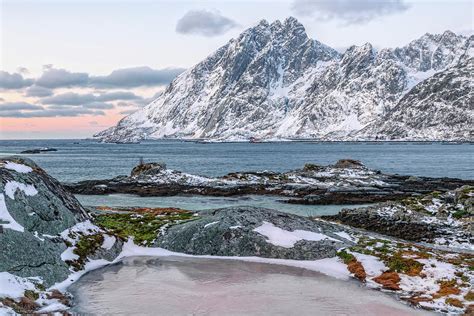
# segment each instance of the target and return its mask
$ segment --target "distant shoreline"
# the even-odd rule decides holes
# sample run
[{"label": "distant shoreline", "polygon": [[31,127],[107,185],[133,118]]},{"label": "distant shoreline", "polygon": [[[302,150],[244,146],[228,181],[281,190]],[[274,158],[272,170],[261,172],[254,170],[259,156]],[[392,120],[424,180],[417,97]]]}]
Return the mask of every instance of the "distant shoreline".
[{"label": "distant shoreline", "polygon": [[[194,139],[184,138],[170,138],[148,139],[135,143],[131,142],[129,143],[123,142],[124,143],[116,142],[102,142],[96,139],[88,138],[52,138],[44,139],[41,138],[37,139],[0,139],[0,142],[21,141],[19,142],[36,141],[84,141],[105,144],[133,144],[151,142],[186,142],[210,144],[229,143],[248,143],[250,140],[219,140],[199,138]],[[372,143],[376,144],[391,143],[409,143],[424,144],[437,143],[454,145],[452,144],[474,144],[474,141],[438,140],[357,140],[350,141],[348,140],[329,140],[307,139],[284,139],[280,140],[261,140],[255,144],[264,143],[342,143],[361,144]]]}]

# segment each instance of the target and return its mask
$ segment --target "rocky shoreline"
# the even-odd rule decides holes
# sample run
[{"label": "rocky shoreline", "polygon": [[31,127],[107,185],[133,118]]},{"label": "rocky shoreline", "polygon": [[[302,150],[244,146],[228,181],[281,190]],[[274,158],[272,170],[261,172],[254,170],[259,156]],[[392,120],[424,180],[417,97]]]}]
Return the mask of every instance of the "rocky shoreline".
[{"label": "rocky shoreline", "polygon": [[[376,206],[354,210],[344,210],[337,216],[325,219],[303,217],[258,207],[240,207],[216,209],[197,213],[174,208],[117,208],[107,207],[83,208],[72,194],[31,160],[15,157],[0,159],[0,312],[7,314],[66,312],[74,302],[67,292],[67,287],[89,271],[118,262],[128,256],[166,256],[170,255],[207,257],[291,265],[324,273],[335,277],[346,278],[354,277],[369,287],[391,292],[414,306],[451,314],[473,313],[474,252],[467,246],[472,246],[472,235],[461,235],[457,232],[472,233],[473,187],[448,188],[452,182],[440,193],[431,193],[431,200],[426,196],[410,197],[411,205],[404,201],[383,203]],[[326,172],[336,174],[344,182],[355,186],[364,174],[364,188],[369,182],[386,188],[378,182],[391,177],[367,169],[362,166],[341,168],[330,166],[323,169],[286,173],[292,184],[307,181],[304,175]],[[413,221],[426,223],[428,228],[443,224],[454,233],[448,243],[455,247],[439,249],[438,235],[425,237],[422,231],[400,236],[378,229],[375,221],[380,221],[382,227],[389,227],[393,221],[400,230],[411,221],[400,221],[401,212]],[[175,173],[155,165],[144,165],[134,169],[130,178],[134,181],[156,179],[164,182],[163,173],[177,176],[175,182],[184,181],[182,173]],[[397,210],[386,213],[396,215],[386,216],[378,211],[388,206]],[[389,237],[374,232],[380,232],[400,238]],[[365,221],[367,230],[359,229]],[[358,215],[365,219],[357,222]],[[468,238],[464,244],[460,238]],[[241,176],[232,176],[233,181]],[[423,183],[423,189],[430,187]]]},{"label": "rocky shoreline", "polygon": [[139,165],[134,168],[129,176],[119,176],[112,179],[100,180],[88,180],[75,183],[65,184],[66,189],[75,194],[97,195],[123,193],[144,196],[169,196],[183,194],[188,194],[214,196],[231,196],[251,194],[259,194],[277,195],[287,198],[285,202],[289,203],[314,205],[343,204],[359,204],[380,202],[405,198],[414,195],[428,193],[434,191],[445,191],[454,189],[463,185],[474,185],[474,181],[449,178],[434,178],[384,174],[380,171],[368,169],[359,161],[345,159],[339,161],[333,165],[323,166],[312,164],[307,164],[301,169],[280,173],[270,171],[254,172],[237,172],[214,178],[189,174],[174,170],[167,169],[166,165],[158,163],[148,163]]}]

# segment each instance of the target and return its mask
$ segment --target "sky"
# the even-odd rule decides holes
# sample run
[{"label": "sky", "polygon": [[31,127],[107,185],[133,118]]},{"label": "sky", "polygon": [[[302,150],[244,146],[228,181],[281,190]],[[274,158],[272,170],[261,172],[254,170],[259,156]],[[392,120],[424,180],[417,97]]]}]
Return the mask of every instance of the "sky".
[{"label": "sky", "polygon": [[474,28],[474,2],[457,0],[416,1],[400,0],[297,0],[275,1],[261,0],[221,1],[83,0],[1,0],[0,69],[0,139],[84,138],[115,124],[124,116],[152,101],[176,75],[197,63],[246,29],[265,19],[270,22],[292,16],[296,18],[304,25],[309,36],[343,52],[347,47],[369,42],[377,48],[402,46],[426,33],[441,33],[448,29],[457,33],[471,34]]}]

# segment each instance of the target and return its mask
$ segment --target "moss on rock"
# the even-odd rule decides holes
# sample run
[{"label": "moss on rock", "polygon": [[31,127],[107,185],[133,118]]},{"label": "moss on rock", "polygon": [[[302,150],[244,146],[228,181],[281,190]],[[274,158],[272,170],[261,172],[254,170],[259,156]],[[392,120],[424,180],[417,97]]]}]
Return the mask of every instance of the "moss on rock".
[{"label": "moss on rock", "polygon": [[133,237],[135,243],[144,245],[151,244],[157,237],[160,231],[163,227],[168,226],[195,218],[194,213],[181,211],[179,212],[171,212],[167,214],[157,215],[146,213],[139,214],[133,213],[116,213],[100,214],[95,217],[95,224],[110,233],[124,240]]}]

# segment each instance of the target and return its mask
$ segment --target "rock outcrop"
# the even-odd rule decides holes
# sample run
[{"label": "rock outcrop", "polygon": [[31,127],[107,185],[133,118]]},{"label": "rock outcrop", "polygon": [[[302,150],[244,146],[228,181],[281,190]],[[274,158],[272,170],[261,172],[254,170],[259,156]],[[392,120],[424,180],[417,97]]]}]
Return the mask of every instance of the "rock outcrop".
[{"label": "rock outcrop", "polygon": [[474,186],[464,186],[444,193],[436,192],[422,196],[411,197],[398,202],[388,202],[366,207],[354,209],[344,209],[334,216],[323,216],[324,219],[335,220],[344,224],[411,241],[433,243],[441,246],[474,250]]},{"label": "rock outcrop", "polygon": [[0,270],[24,277],[41,277],[45,285],[49,286],[66,278],[70,272],[67,265],[61,259],[61,253],[67,248],[59,234],[77,223],[88,219],[87,213],[71,193],[65,190],[59,182],[50,176],[29,159],[12,157],[0,159]]},{"label": "rock outcrop", "polygon": [[[302,260],[311,260],[334,257],[339,249],[352,245],[350,241],[334,233],[342,231],[340,226],[324,222],[316,222],[303,217],[267,209],[251,207],[234,207],[200,212],[198,219],[172,227],[162,236],[157,239],[156,244],[161,247],[177,252],[199,255],[234,256],[254,256],[272,258]],[[277,237],[284,238],[285,233],[295,232],[303,231],[307,234],[313,233],[321,239],[317,240],[305,240],[303,236],[300,240],[296,237],[294,245],[279,245],[270,239]]]},{"label": "rock outcrop", "polygon": [[436,190],[443,191],[453,189],[466,184],[474,185],[474,181],[445,178],[414,177],[397,175],[384,174],[379,171],[368,169],[361,162],[349,159],[343,159],[333,165],[323,166],[307,164],[301,169],[280,173],[268,171],[256,172],[237,172],[214,178],[189,174],[178,171],[168,169],[162,164],[152,163],[139,165],[133,169],[131,176],[119,176],[115,178],[106,180],[89,180],[65,185],[71,192],[79,194],[106,194],[121,193],[136,194],[142,196],[167,196],[181,194],[191,194],[215,196],[230,196],[250,194],[262,194],[279,195],[287,198],[286,202],[298,204],[354,204],[378,202],[398,199],[416,194],[432,192]]}]

